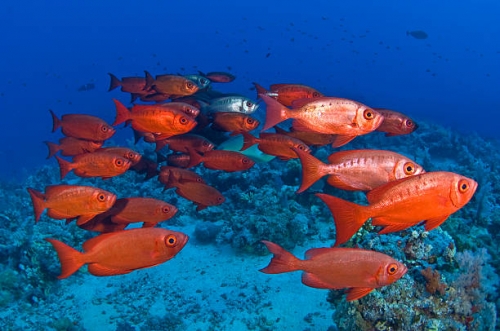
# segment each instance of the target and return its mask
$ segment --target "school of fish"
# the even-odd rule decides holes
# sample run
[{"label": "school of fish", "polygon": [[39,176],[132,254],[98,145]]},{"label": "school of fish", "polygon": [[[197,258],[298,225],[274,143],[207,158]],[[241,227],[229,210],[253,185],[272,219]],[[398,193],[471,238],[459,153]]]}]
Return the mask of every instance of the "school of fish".
[{"label": "school of fish", "polygon": [[[193,202],[197,211],[224,203],[225,197],[195,172],[187,169],[201,165],[216,171],[235,172],[248,170],[260,161],[246,151],[255,146],[263,153],[282,160],[299,159],[302,166],[302,181],[297,193],[304,192],[325,175],[329,185],[344,190],[366,192],[368,206],[360,205],[323,193],[314,194],[330,209],[337,229],[334,247],[308,249],[304,260],[300,260],[275,243],[262,238],[262,242],[273,255],[269,265],[259,271],[270,274],[303,270],[302,281],[307,286],[324,289],[346,289],[348,301],[359,299],[375,289],[392,284],[405,275],[407,266],[385,254],[364,249],[337,247],[347,242],[370,218],[373,226],[380,227],[379,234],[399,231],[423,223],[427,232],[438,227],[452,214],[468,203],[478,187],[474,180],[452,172],[443,171],[427,172],[418,163],[393,151],[371,149],[334,151],[325,163],[311,154],[316,147],[329,145],[334,148],[346,145],[358,136],[380,131],[389,137],[412,133],[419,126],[406,115],[389,109],[373,108],[354,100],[326,96],[312,87],[299,84],[273,84],[267,89],[256,83],[257,98],[266,104],[265,122],[261,124],[253,115],[259,108],[258,102],[237,94],[224,94],[212,88],[215,83],[231,83],[236,77],[229,73],[215,72],[186,75],[166,74],[154,76],[145,71],[145,76],[119,78],[110,73],[110,91],[118,88],[131,95],[131,102],[141,101],[128,107],[114,98],[116,117],[112,126],[98,117],[84,114],[66,114],[59,117],[51,110],[54,132],[60,128],[64,136],[58,143],[46,142],[49,150],[48,158],[54,156],[59,164],[61,180],[71,171],[81,178],[98,177],[105,179],[121,175],[127,171],[135,171],[149,179],[156,176],[165,189],[175,189],[176,194]],[[37,223],[45,209],[50,218],[70,222],[74,220],[81,229],[101,233],[83,243],[83,253],[53,238],[46,239],[55,248],[61,264],[60,278],[67,278],[85,264],[91,274],[98,276],[120,275],[166,262],[180,252],[189,239],[186,234],[157,227],[159,223],[172,218],[179,209],[165,201],[144,197],[121,197],[96,187],[73,185],[50,185],[42,192],[28,187]],[[136,142],[141,139],[156,146],[157,160],[152,160],[126,147],[102,147],[117,132],[114,127],[124,123],[132,129]],[[235,135],[243,135],[241,150],[217,149],[217,145]],[[126,229],[129,224],[142,222],[142,228]],[[276,125],[291,119],[288,130]],[[262,126],[258,136],[250,133]],[[161,152],[168,147],[168,156]]]}]

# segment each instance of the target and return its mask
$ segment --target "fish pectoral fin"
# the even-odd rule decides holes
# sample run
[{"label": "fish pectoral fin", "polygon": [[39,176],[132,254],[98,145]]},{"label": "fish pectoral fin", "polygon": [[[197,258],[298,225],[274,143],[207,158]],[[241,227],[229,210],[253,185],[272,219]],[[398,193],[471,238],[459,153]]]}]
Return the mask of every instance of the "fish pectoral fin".
[{"label": "fish pectoral fin", "polygon": [[134,270],[126,269],[116,269],[110,268],[100,265],[96,263],[92,263],[88,265],[88,270],[92,275],[99,276],[108,276],[125,274],[129,273]]},{"label": "fish pectoral fin", "polygon": [[80,226],[85,224],[90,220],[96,216],[96,214],[88,214],[86,215],[82,215],[77,218],[77,225]]},{"label": "fish pectoral fin", "polygon": [[434,218],[429,219],[425,221],[425,230],[428,231],[434,229],[442,224],[449,216],[450,215],[444,215],[446,216],[442,216]]},{"label": "fish pectoral fin", "polygon": [[348,143],[353,140],[357,136],[341,135],[336,135],[332,142],[331,146],[334,148],[337,148],[342,146]]},{"label": "fish pectoral fin", "polygon": [[311,273],[304,272],[302,275],[302,283],[310,287],[321,289],[329,289],[336,288],[333,286],[325,282],[320,279],[315,275]]},{"label": "fish pectoral fin", "polygon": [[347,292],[347,298],[346,296],[347,301],[351,301],[359,299],[370,293],[373,289],[374,288],[366,287],[353,287],[355,288],[350,288]]},{"label": "fish pectoral fin", "polygon": [[333,174],[328,178],[327,182],[332,186],[346,190],[352,190],[369,191],[373,188],[356,180],[352,180],[350,177],[344,176],[340,174]]}]

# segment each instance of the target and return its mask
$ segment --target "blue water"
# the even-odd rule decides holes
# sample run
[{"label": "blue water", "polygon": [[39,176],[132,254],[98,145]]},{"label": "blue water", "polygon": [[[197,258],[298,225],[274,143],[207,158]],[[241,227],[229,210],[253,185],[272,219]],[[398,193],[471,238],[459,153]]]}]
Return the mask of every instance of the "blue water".
[{"label": "blue water", "polygon": [[[54,293],[62,287],[56,279],[58,264],[37,266],[39,273],[23,276],[31,254],[55,262],[55,253],[40,239],[49,235],[78,244],[90,237],[74,226],[68,235],[62,222],[42,220],[32,229],[33,217],[25,187],[33,184],[41,191],[44,185],[60,183],[55,159],[46,160],[47,150],[44,141],[56,141],[63,135],[52,132],[51,108],[57,115],[76,113],[96,115],[112,124],[115,114],[113,97],[128,103],[129,95],[116,90],[108,92],[110,72],[119,77],[144,75],[144,69],[154,74],[191,74],[199,72],[228,71],[237,77],[233,83],[216,85],[218,91],[236,93],[255,98],[252,82],[265,86],[276,83],[297,83],[312,86],[326,95],[353,99],[370,106],[397,110],[424,124],[412,136],[383,140],[380,135],[363,137],[353,148],[389,148],[426,163],[427,170],[457,171],[480,182],[476,197],[454,218],[445,223],[443,231],[424,237],[421,229],[388,236],[365,235],[364,248],[388,251],[408,263],[409,252],[401,253],[400,241],[419,248],[418,261],[399,286],[386,289],[384,301],[380,294],[367,297],[366,306],[386,312],[393,309],[404,315],[406,307],[430,307],[443,314],[448,310],[442,303],[470,302],[487,308],[478,312],[469,306],[461,316],[457,307],[452,309],[461,320],[454,324],[455,315],[441,318],[428,314],[424,323],[428,329],[444,330],[444,325],[471,330],[487,330],[488,320],[498,311],[498,245],[499,227],[498,146],[500,135],[496,118],[500,107],[500,26],[499,22],[500,2],[491,0],[467,1],[259,1],[170,2],[166,1],[29,1],[0,3],[0,142],[0,182],[15,185],[2,187],[1,238],[15,237],[18,242],[8,249],[16,256],[1,256],[0,273],[18,271],[36,290],[26,300],[32,325],[43,323],[33,311],[40,307],[40,316],[52,309],[59,296],[41,295],[36,283],[39,277]],[[295,196],[298,170],[275,161],[248,173],[253,188],[236,173],[219,180],[210,171],[200,170],[229,198],[229,202],[200,214],[194,212],[191,203],[176,198],[172,192],[163,195],[156,181],[143,184],[135,175],[109,181],[70,179],[77,183],[114,188],[121,197],[134,195],[162,197],[181,206],[177,226],[194,225],[196,221],[226,222],[223,228],[229,232],[227,222],[241,222],[240,234],[234,229],[222,243],[245,253],[245,243],[235,243],[238,236],[246,238],[247,215],[265,214],[268,222],[278,228],[285,217],[292,219],[289,227],[308,226],[307,237],[298,237],[304,250],[311,247],[308,240],[319,240],[324,246],[332,244],[333,235],[318,235],[314,231],[333,229],[331,216],[320,202],[306,195]],[[361,328],[352,314],[330,318],[334,311],[354,311],[344,301],[330,295],[327,300],[334,305],[321,310],[332,329]],[[420,270],[429,265],[439,270],[454,293],[429,298]],[[111,321],[109,330],[152,329],[153,322],[146,318],[132,322],[124,318]],[[480,290],[458,276],[472,268],[482,269]],[[264,235],[273,235],[274,227],[253,229],[250,236],[256,244]],[[124,144],[132,138],[129,130],[118,128],[113,144]],[[461,253],[455,262],[433,259],[451,250]],[[235,203],[241,193],[255,193],[255,203]],[[427,39],[416,39],[406,32],[419,30],[427,32]],[[80,319],[78,310],[66,307],[75,326]],[[268,257],[245,269],[260,269],[270,261]],[[316,330],[315,325],[304,321],[296,330]],[[386,320],[364,311],[366,322]],[[120,278],[112,278],[109,288],[123,286]],[[0,292],[0,307],[13,294]],[[277,205],[267,210],[269,196],[276,197]],[[199,315],[215,316],[209,305]],[[258,302],[259,311],[267,314],[267,303]],[[267,324],[269,330],[279,330],[282,324]],[[90,276],[73,276],[84,284]],[[135,285],[142,276],[134,274],[130,279]],[[127,293],[129,307],[133,307],[133,294]],[[288,203],[299,209],[290,216]],[[95,88],[81,91],[85,84],[94,84]],[[153,295],[157,289],[151,289],[141,295]],[[469,290],[453,296],[461,287]],[[177,317],[186,312],[173,309]],[[63,326],[48,328],[39,329],[70,329]],[[227,183],[240,185],[239,191]],[[304,286],[297,277],[296,286]],[[20,311],[17,303],[10,308]],[[39,171],[46,164],[50,170]],[[472,258],[465,251],[474,251]]]}]

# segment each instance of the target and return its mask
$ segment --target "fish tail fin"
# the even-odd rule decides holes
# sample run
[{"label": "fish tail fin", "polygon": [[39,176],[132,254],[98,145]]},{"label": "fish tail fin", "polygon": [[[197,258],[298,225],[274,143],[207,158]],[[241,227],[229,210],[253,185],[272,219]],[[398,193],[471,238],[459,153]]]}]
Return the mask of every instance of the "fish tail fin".
[{"label": "fish tail fin", "polygon": [[51,109],[49,109],[49,111],[51,114],[53,121],[53,125],[52,132],[55,132],[61,125],[61,121],[59,119]]},{"label": "fish tail fin", "polygon": [[302,261],[289,252],[284,249],[280,246],[276,244],[265,240],[260,241],[265,244],[268,249],[273,255],[273,256],[268,266],[264,268],[259,270],[264,273],[271,274],[284,273],[299,270],[301,270],[301,263]]},{"label": "fish tail fin", "polygon": [[122,82],[114,75],[110,73],[107,74],[111,77],[110,85],[108,91],[108,92],[113,90],[122,85]]},{"label": "fish tail fin", "polygon": [[27,188],[27,190],[31,197],[34,210],[35,218],[35,222],[38,222],[40,218],[42,213],[45,209],[46,208],[45,203],[45,195],[42,193],[31,188]]},{"label": "fish tail fin", "polygon": [[293,149],[299,158],[302,165],[302,181],[297,193],[300,193],[306,190],[322,177],[325,175],[323,170],[326,165],[318,159],[309,153],[294,147]]},{"label": "fish tail fin", "polygon": [[72,163],[63,159],[56,155],[55,158],[56,158],[60,168],[60,175],[61,181],[72,169]]},{"label": "fish tail fin", "polygon": [[114,123],[111,125],[115,126],[124,122],[125,122],[130,119],[130,112],[128,108],[119,101],[115,99],[113,99],[116,109],[116,117]]},{"label": "fish tail fin", "polygon": [[267,90],[263,87],[257,83],[253,82],[254,87],[255,86],[257,94],[257,97],[259,100],[260,96],[261,95],[268,95],[269,91]]},{"label": "fish tail fin", "polygon": [[336,228],[336,241],[334,246],[338,246],[348,241],[361,227],[370,216],[367,211],[367,207],[356,204],[327,194],[318,193],[314,194],[321,199],[327,206],[332,214]]},{"label": "fish tail fin", "polygon": [[243,145],[240,151],[243,151],[247,149],[257,143],[257,139],[251,134],[247,132],[241,132],[241,133],[243,137]]},{"label": "fish tail fin", "polygon": [[147,71],[143,71],[145,72],[145,77],[146,83],[144,88],[142,89],[146,91],[147,91],[151,89],[154,84],[155,80],[153,76]]},{"label": "fish tail fin", "polygon": [[81,267],[85,264],[84,260],[82,259],[83,255],[82,253],[60,241],[50,238],[45,238],[45,240],[52,244],[58,255],[61,265],[61,273],[58,277],[58,279],[63,279],[68,277],[77,271]]},{"label": "fish tail fin", "polygon": [[49,155],[48,153],[47,159],[51,158],[53,156],[61,149],[60,146],[55,143],[49,142],[50,141],[45,141],[45,143],[47,146],[49,150]]},{"label": "fish tail fin", "polygon": [[264,94],[259,94],[260,98],[265,102],[267,107],[266,110],[266,118],[265,123],[261,131],[264,131],[280,123],[288,118],[287,113],[287,108],[276,100]]},{"label": "fish tail fin", "polygon": [[202,162],[202,156],[195,150],[189,147],[187,147],[190,158],[188,165],[187,164],[186,168],[190,168],[196,166]]}]

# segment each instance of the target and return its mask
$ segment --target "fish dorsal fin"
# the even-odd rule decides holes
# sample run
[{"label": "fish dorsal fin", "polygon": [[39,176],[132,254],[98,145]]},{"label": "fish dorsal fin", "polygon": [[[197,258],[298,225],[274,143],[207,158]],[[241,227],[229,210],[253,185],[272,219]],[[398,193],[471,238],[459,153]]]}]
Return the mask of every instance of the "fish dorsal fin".
[{"label": "fish dorsal fin", "polygon": [[353,140],[357,136],[341,135],[335,135],[335,137],[334,137],[331,145],[333,148],[337,148],[347,144],[348,143]]},{"label": "fish dorsal fin", "polygon": [[370,293],[373,289],[374,288],[366,287],[353,287],[355,288],[350,288],[347,292],[347,301],[351,301],[359,299]]},{"label": "fish dorsal fin", "polygon": [[129,273],[134,270],[126,269],[114,269],[103,266],[96,263],[92,263],[88,265],[88,270],[92,275],[99,276],[108,276],[125,274]]},{"label": "fish dorsal fin", "polygon": [[425,230],[428,231],[434,229],[442,224],[449,216],[450,215],[444,215],[446,216],[441,216],[429,219],[425,221]]},{"label": "fish dorsal fin", "polygon": [[334,288],[333,286],[327,283],[320,279],[315,275],[311,273],[304,272],[302,275],[302,283],[310,287],[322,289],[330,289]]},{"label": "fish dorsal fin", "polygon": [[344,150],[346,151],[341,151],[335,152],[330,155],[329,155],[327,159],[330,164],[338,164],[345,163],[347,158],[347,160],[351,160],[352,159],[354,155],[352,150]]},{"label": "fish dorsal fin", "polygon": [[281,83],[279,84],[274,84],[270,85],[270,90],[271,92],[275,92],[277,90],[281,88],[290,86],[292,84]]},{"label": "fish dorsal fin", "polygon": [[316,256],[328,253],[333,249],[331,248],[312,248],[314,249],[310,249],[305,252],[305,258],[307,259],[311,259],[315,257]]},{"label": "fish dorsal fin", "polygon": [[366,194],[367,199],[370,204],[373,204],[379,202],[387,191],[398,185],[403,181],[409,179],[411,179],[411,177],[406,177],[408,178],[403,178],[398,180],[392,181],[378,187],[372,190]]},{"label": "fish dorsal fin", "polygon": [[106,240],[113,236],[117,234],[119,232],[113,232],[109,233],[101,234],[84,242],[82,246],[84,251],[87,252],[91,251],[96,245],[100,243],[104,240]]}]

